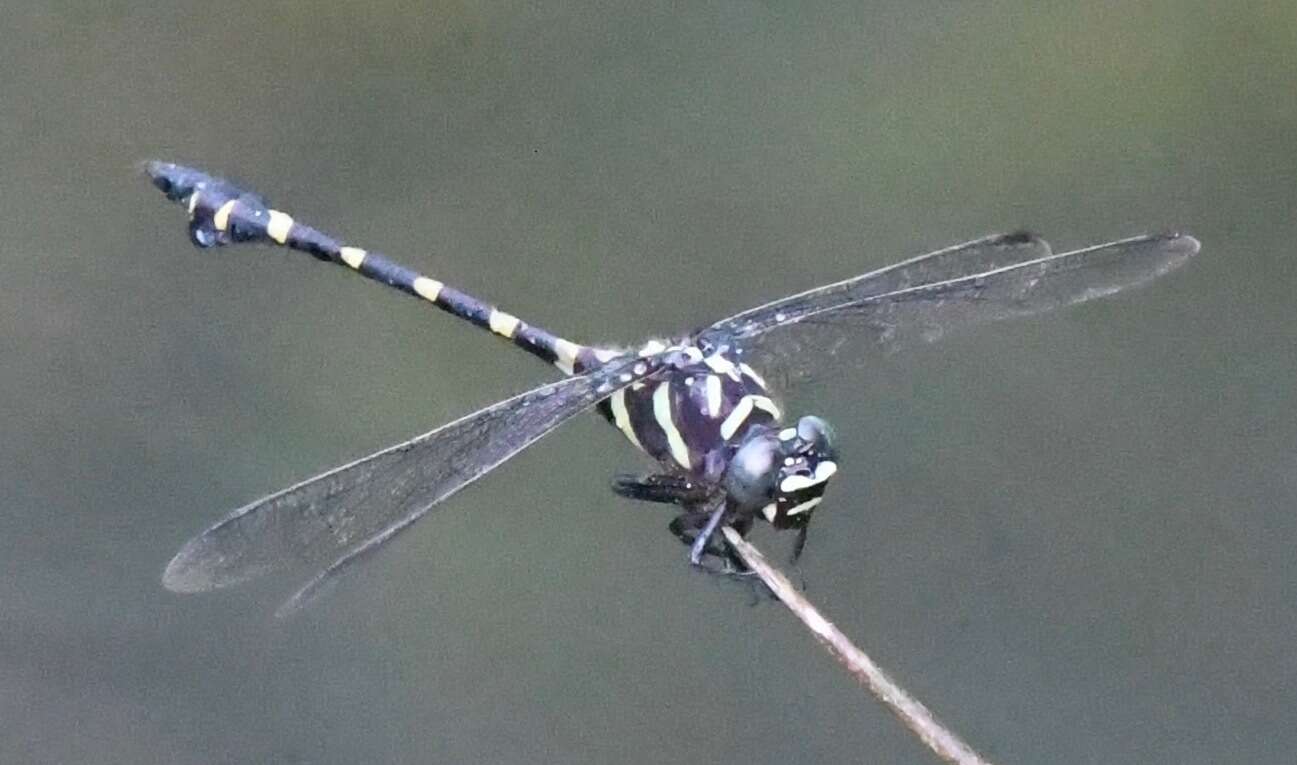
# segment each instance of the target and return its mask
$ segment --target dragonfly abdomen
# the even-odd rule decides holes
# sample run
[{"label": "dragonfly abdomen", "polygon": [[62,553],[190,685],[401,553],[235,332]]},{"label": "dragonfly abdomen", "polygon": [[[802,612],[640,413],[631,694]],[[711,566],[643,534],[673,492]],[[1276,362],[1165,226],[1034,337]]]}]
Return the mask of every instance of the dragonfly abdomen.
[{"label": "dragonfly abdomen", "polygon": [[575,343],[522,320],[460,290],[401,265],[376,252],[345,244],[313,227],[295,220],[290,214],[270,208],[265,199],[220,178],[189,167],[163,162],[150,162],[146,168],[154,183],[170,198],[187,206],[190,217],[190,238],[197,246],[205,248],[239,242],[262,242],[309,254],[321,260],[343,265],[368,278],[399,289],[509,341],[570,375],[589,371],[616,354]]}]

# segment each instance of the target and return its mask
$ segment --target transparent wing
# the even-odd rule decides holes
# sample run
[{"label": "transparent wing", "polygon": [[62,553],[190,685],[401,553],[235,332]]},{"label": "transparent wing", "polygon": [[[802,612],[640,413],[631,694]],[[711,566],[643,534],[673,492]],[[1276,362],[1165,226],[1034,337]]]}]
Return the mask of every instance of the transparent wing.
[{"label": "transparent wing", "polygon": [[872,297],[912,287],[941,282],[1022,262],[1041,259],[1051,254],[1049,244],[1028,231],[1011,234],[992,235],[925,254],[849,279],[815,288],[750,309],[715,323],[708,330],[724,332],[739,340],[763,334],[773,329],[797,323],[809,316]]},{"label": "transparent wing", "polygon": [[702,332],[704,339],[717,330],[734,338],[751,365],[779,376],[785,382],[798,382],[824,366],[825,356],[847,356],[859,360],[937,339],[958,327],[986,321],[1035,314],[1101,297],[1143,284],[1183,264],[1199,250],[1199,243],[1190,236],[1175,234],[1141,236],[1054,255],[1044,241],[1027,233],[983,239],[932,253],[850,280],[802,293],[731,317]]},{"label": "transparent wing", "polygon": [[[176,555],[162,575],[165,587],[178,592],[205,591],[242,582],[270,571],[306,565],[334,572],[377,548],[425,514],[432,507],[627,383],[652,373],[655,361],[641,359],[540,387],[495,404],[421,436],[340,467],[242,507],[189,542]],[[326,576],[312,583],[317,587]]]}]

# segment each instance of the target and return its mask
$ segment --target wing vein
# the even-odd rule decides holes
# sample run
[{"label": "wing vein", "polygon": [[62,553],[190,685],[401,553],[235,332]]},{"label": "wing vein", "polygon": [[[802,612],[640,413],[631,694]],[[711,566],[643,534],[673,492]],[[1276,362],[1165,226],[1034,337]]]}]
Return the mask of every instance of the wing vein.
[{"label": "wing vein", "polygon": [[189,541],[173,559],[162,576],[165,587],[178,592],[204,591],[235,584],[274,570],[306,565],[327,572],[346,567],[348,561],[380,546],[427,513],[430,509],[624,385],[652,374],[658,368],[653,359],[637,359],[536,388],[458,419],[435,430],[334,469],[246,505]]}]

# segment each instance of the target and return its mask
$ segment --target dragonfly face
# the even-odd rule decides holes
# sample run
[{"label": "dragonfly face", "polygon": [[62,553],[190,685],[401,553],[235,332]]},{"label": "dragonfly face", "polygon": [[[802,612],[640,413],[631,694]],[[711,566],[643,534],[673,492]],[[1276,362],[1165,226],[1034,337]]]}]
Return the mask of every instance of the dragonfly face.
[{"label": "dragonfly face", "polygon": [[837,460],[833,430],[825,420],[814,416],[803,416],[796,425],[779,431],[764,429],[753,432],[731,459],[724,486],[730,499],[741,509],[758,512],[777,529],[804,528],[808,523],[813,510],[821,501],[829,479],[837,472]]}]

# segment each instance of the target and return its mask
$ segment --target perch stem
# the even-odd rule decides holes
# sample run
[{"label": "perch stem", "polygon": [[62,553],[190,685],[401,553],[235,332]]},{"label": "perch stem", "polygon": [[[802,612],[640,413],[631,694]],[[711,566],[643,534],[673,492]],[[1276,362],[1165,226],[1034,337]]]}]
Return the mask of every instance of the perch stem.
[{"label": "perch stem", "polygon": [[939,721],[931,711],[898,684],[817,609],[788,579],[783,573],[768,562],[764,555],[729,526],[725,526],[722,530],[728,542],[743,561],[803,623],[838,662],[900,719],[902,723],[939,757],[948,762],[960,765],[990,765],[956,734]]}]

